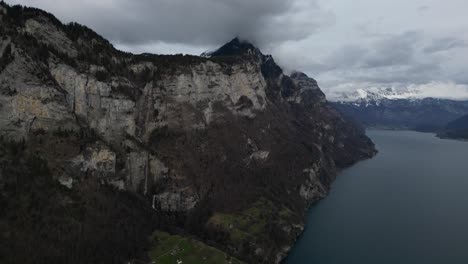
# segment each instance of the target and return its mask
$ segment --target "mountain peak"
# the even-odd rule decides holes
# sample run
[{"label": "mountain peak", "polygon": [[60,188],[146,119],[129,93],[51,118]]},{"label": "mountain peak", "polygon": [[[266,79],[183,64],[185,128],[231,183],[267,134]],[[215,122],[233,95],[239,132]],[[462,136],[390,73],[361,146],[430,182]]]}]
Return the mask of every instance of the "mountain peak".
[{"label": "mountain peak", "polygon": [[294,71],[292,72],[290,77],[294,79],[303,79],[305,78],[310,79],[314,79],[310,77],[306,74],[302,72],[298,71]]},{"label": "mountain peak", "polygon": [[249,41],[243,40],[238,37],[236,37],[221,47],[217,50],[211,53],[205,53],[204,56],[208,55],[212,57],[221,56],[239,56],[252,55],[254,56],[263,55],[259,49],[251,43]]}]

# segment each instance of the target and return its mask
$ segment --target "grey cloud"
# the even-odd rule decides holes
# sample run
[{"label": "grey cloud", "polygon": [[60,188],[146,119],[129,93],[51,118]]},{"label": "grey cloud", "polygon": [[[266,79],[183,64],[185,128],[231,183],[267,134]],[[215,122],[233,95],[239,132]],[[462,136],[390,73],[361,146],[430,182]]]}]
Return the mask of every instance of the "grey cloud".
[{"label": "grey cloud", "polygon": [[247,39],[259,44],[265,44],[279,42],[287,40],[298,40],[307,37],[320,27],[327,23],[333,23],[333,14],[321,11],[315,0],[195,0],[108,0],[98,1],[84,0],[62,4],[54,0],[18,0],[24,4],[35,5],[48,10],[67,20],[75,20],[89,26],[113,41],[125,45],[139,45],[158,42],[173,43],[180,43],[194,45],[205,45],[221,44],[237,36]]},{"label": "grey cloud", "polygon": [[449,37],[445,38],[440,38],[435,40],[430,44],[424,48],[424,52],[429,53],[433,53],[445,51],[461,47],[468,47],[468,42],[464,40],[452,37]]},{"label": "grey cloud", "polygon": [[[326,58],[320,61],[317,61],[312,58],[307,58],[302,50],[295,50],[294,52],[288,51],[285,54],[277,50],[273,52],[276,54],[280,53],[277,61],[282,67],[289,71],[300,70],[314,73],[327,72],[331,72],[339,70],[350,69],[357,67],[358,65],[362,63],[362,58],[366,55],[368,51],[361,47],[354,45],[347,45],[338,49]],[[300,68],[293,68],[298,67]]]},{"label": "grey cloud", "polygon": [[343,46],[337,49],[330,55],[324,58],[320,64],[320,68],[315,65],[314,70],[325,71],[359,69],[363,69],[368,71],[374,68],[385,68],[411,65],[416,63],[417,46],[420,45],[421,37],[421,33],[414,31],[409,31],[404,33],[395,35],[382,37],[376,41],[369,44],[360,46],[351,44]]},{"label": "grey cloud", "polygon": [[339,49],[330,56],[327,60],[327,65],[329,65],[330,69],[345,68],[352,67],[356,66],[360,64],[363,57],[367,54],[368,50],[362,47],[355,45],[346,45]]},{"label": "grey cloud", "polygon": [[462,71],[454,73],[449,78],[457,83],[461,84],[468,85],[468,74],[467,76],[466,71]]},{"label": "grey cloud", "polygon": [[364,82],[369,83],[377,83],[381,85],[386,85],[390,86],[394,83],[405,83],[420,84],[425,83],[429,80],[431,80],[433,76],[437,74],[440,66],[429,64],[425,64],[421,63],[421,64],[384,68],[386,69],[378,68],[369,68],[365,70],[356,68],[329,73],[341,79],[337,83],[351,82],[360,83]]},{"label": "grey cloud", "polygon": [[441,65],[440,57],[424,55],[421,51],[421,47],[425,46],[424,35],[418,31],[409,31],[399,34],[383,35],[379,38],[372,37],[373,40],[360,46],[348,44],[337,49],[330,55],[323,57],[319,64],[316,63],[308,67],[306,71],[314,72],[318,79],[325,80],[324,85],[326,89],[338,85],[349,82],[358,83],[372,83],[390,86],[395,83],[422,84],[427,83],[429,79],[430,81],[445,77]]},{"label": "grey cloud", "polygon": [[376,69],[374,71],[366,72],[366,74],[353,79],[356,81],[361,81],[377,83],[384,84],[401,83],[422,84],[437,77],[437,75],[440,69],[440,65],[429,63],[421,63],[415,62],[415,64],[398,67],[393,67],[382,70]]},{"label": "grey cloud", "polygon": [[421,34],[415,31],[411,31],[402,34],[389,37],[380,40],[373,46],[371,51],[364,60],[363,65],[365,67],[371,68],[401,65],[405,65],[409,63],[414,59],[415,47],[421,38]]},{"label": "grey cloud", "polygon": [[430,8],[429,6],[425,5],[418,7],[418,11],[421,13],[428,11]]}]

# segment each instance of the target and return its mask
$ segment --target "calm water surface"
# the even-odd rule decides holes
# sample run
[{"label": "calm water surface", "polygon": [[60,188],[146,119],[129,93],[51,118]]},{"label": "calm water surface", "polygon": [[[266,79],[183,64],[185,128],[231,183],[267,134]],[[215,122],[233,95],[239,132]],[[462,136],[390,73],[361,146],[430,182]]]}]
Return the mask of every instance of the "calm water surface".
[{"label": "calm water surface", "polygon": [[329,196],[312,208],[308,214],[307,228],[285,263],[290,264],[304,263],[321,264],[446,264],[468,264],[468,142],[464,142],[438,139],[432,134],[404,131],[368,131],[368,134],[376,144],[379,152],[376,158],[358,164],[340,174]]}]

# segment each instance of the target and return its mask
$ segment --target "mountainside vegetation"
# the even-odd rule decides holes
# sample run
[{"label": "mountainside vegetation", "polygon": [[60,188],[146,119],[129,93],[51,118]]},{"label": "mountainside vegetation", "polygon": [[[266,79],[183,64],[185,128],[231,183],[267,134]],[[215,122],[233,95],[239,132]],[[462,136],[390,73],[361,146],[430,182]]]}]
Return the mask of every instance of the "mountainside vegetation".
[{"label": "mountainside vegetation", "polygon": [[447,125],[445,129],[441,130],[438,134],[439,137],[444,138],[459,139],[468,140],[468,115],[466,115],[462,117],[451,122]]},{"label": "mountainside vegetation", "polygon": [[[374,146],[363,130],[344,117],[328,103],[316,81],[301,73],[285,74],[272,58],[250,44],[236,38],[208,57],[176,55],[131,54],[117,50],[106,40],[90,29],[77,23],[63,24],[52,15],[38,9],[0,3],[0,203],[4,209],[0,214],[0,263],[137,263],[155,261],[166,248],[177,256],[193,261],[212,253],[216,258],[253,263],[280,263],[304,227],[305,210],[312,204],[325,197],[338,171],[376,153]],[[178,240],[181,247],[164,245]]]}]

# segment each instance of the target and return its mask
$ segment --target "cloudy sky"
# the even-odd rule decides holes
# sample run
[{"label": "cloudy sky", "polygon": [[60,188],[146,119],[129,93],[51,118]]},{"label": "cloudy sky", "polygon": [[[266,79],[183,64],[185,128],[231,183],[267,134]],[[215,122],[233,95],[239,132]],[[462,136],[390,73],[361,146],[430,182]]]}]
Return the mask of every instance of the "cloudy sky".
[{"label": "cloudy sky", "polygon": [[56,0],[6,0],[11,4],[20,4],[38,7],[53,13],[64,22],[75,21],[87,25],[113,42],[117,48],[136,53],[146,52],[157,53],[180,53],[199,54],[204,51],[214,49],[236,36],[252,41],[266,53],[271,53],[286,71],[299,70],[318,80],[322,88],[330,98],[336,97],[340,92],[371,88],[384,88],[409,89],[421,91],[421,96],[428,96],[461,99],[468,99],[468,70],[465,65],[468,60],[468,20],[466,16],[468,1],[463,0],[258,0]]}]

